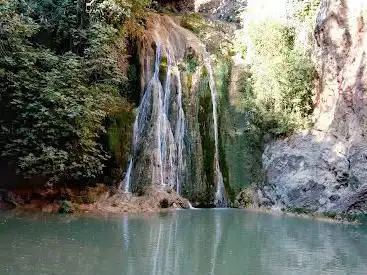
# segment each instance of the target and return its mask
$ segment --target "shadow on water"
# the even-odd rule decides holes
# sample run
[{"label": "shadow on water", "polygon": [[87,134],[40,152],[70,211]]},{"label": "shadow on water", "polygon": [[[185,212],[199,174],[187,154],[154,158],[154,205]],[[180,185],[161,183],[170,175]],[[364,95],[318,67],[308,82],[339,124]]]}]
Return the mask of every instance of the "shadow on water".
[{"label": "shadow on water", "polygon": [[367,241],[367,227],[325,223],[302,219],[253,213],[230,209],[186,210],[142,217],[132,216],[106,219],[45,216],[22,218],[0,216],[0,274],[78,274],[169,275],[212,274],[217,275],[260,274],[330,274],[364,274],[367,267],[367,252],[365,248]]}]

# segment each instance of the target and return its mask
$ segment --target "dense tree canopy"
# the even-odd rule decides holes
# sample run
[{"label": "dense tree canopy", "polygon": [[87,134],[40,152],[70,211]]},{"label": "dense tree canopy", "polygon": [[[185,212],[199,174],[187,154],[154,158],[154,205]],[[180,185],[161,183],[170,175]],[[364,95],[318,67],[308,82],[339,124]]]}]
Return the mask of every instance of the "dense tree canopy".
[{"label": "dense tree canopy", "polygon": [[123,87],[126,87],[126,56],[124,47],[123,24],[130,17],[133,11],[137,12],[148,4],[147,0],[127,2],[123,0],[92,1],[93,6],[89,7],[81,0],[9,0],[0,5],[0,158],[12,166],[21,175],[25,177],[41,176],[45,179],[55,181],[59,180],[92,178],[101,173],[109,154],[103,147],[100,140],[105,131],[105,121],[107,117],[119,113],[126,104]]}]

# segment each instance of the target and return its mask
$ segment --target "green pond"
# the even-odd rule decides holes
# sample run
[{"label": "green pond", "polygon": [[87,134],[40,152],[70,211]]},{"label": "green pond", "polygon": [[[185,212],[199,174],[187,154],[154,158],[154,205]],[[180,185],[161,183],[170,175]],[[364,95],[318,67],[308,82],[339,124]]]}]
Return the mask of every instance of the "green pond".
[{"label": "green pond", "polygon": [[0,274],[15,275],[25,274],[34,275],[49,274],[62,275],[81,274],[158,275],[205,275],[278,274],[367,274],[367,227],[363,225],[354,225],[336,224],[299,218],[254,213],[238,210],[217,209],[215,210],[187,210],[144,216],[128,216],[108,218],[95,218],[43,215],[20,215],[0,214]]}]

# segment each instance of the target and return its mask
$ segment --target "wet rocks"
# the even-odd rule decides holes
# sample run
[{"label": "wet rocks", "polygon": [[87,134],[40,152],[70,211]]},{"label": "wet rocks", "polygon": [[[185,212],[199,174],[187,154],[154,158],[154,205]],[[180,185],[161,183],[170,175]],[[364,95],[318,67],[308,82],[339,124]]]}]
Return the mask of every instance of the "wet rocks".
[{"label": "wet rocks", "polygon": [[163,199],[159,202],[160,206],[160,208],[169,208],[169,200],[166,198]]}]

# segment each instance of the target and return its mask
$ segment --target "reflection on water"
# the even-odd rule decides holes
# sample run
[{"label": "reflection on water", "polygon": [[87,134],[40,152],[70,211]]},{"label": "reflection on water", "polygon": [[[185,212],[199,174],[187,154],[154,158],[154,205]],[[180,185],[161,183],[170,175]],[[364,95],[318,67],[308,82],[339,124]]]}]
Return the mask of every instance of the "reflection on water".
[{"label": "reflection on water", "polygon": [[333,224],[293,218],[251,213],[235,210],[187,210],[145,217],[128,217],[104,219],[45,216],[16,218],[0,215],[0,274],[78,274],[167,275],[194,275],[285,274],[367,274],[367,228],[363,226]]}]

